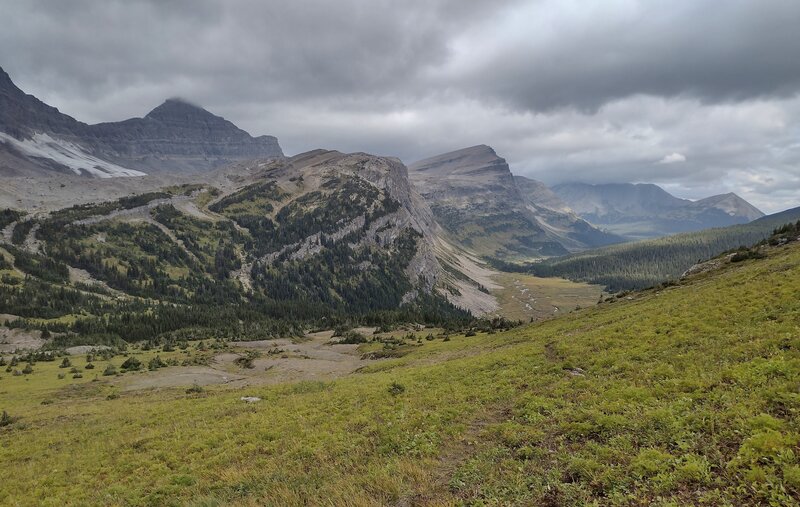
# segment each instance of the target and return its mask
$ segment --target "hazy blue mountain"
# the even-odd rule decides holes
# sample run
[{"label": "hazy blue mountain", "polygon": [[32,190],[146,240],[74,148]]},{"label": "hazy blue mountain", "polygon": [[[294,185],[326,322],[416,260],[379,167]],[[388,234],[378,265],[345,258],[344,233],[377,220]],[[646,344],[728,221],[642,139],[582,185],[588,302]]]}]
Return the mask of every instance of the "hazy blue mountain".
[{"label": "hazy blue mountain", "polygon": [[697,201],[692,201],[675,197],[656,185],[650,184],[604,184],[568,183],[554,186],[551,190],[575,213],[589,222],[613,233],[635,239],[655,237],[678,233],[746,223],[764,216],[762,212],[734,193],[713,196]]}]

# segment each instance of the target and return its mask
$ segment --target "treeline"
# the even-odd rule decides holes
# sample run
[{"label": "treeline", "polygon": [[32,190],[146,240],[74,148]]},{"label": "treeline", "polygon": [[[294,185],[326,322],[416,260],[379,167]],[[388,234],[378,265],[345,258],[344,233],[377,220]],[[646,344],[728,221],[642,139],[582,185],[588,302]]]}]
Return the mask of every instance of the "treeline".
[{"label": "treeline", "polygon": [[17,221],[25,215],[24,212],[12,209],[2,209],[0,212],[0,230]]},{"label": "treeline", "polygon": [[21,271],[45,281],[58,283],[67,281],[69,277],[69,271],[67,265],[51,257],[33,253],[15,247],[10,245],[4,245],[4,247],[14,258],[14,266]]},{"label": "treeline", "polygon": [[150,192],[147,193],[124,197],[114,201],[98,203],[92,203],[77,205],[53,212],[46,219],[41,221],[40,228],[37,235],[40,239],[46,239],[57,233],[73,222],[86,219],[95,216],[104,216],[116,211],[136,208],[145,205],[154,200],[169,198],[172,194],[165,192]]},{"label": "treeline", "polygon": [[677,279],[693,265],[739,247],[752,245],[769,237],[777,228],[800,219],[800,207],[762,218],[751,223],[676,235],[655,239],[610,246],[570,255],[522,265],[516,265],[493,261],[494,265],[502,269],[522,271],[543,277],[560,277],[576,281],[604,285],[608,291],[616,291],[647,288],[669,280]]}]

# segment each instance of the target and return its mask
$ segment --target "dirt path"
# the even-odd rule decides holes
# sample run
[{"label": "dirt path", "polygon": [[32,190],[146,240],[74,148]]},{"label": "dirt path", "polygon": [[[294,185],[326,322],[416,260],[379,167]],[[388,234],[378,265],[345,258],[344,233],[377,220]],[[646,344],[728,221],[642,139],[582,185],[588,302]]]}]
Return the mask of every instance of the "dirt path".
[{"label": "dirt path", "polygon": [[439,454],[436,466],[432,473],[429,483],[409,496],[403,498],[396,503],[396,507],[454,505],[463,503],[463,499],[455,496],[451,488],[451,482],[455,474],[462,465],[485,448],[483,435],[488,426],[500,423],[510,418],[512,412],[506,406],[498,405],[487,408],[475,418],[469,422],[465,431],[454,440],[444,444]]}]

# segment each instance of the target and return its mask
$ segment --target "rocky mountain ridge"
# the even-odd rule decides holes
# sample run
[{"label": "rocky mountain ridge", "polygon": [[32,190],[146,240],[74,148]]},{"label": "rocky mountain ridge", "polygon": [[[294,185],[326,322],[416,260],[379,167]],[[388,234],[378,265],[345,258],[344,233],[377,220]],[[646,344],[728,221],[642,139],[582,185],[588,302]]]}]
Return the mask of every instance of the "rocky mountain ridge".
[{"label": "rocky mountain ridge", "polygon": [[208,173],[205,182],[178,183],[111,201],[100,201],[49,211],[34,212],[4,226],[3,242],[30,255],[45,256],[48,263],[64,263],[71,272],[81,272],[110,291],[154,300],[190,303],[215,284],[227,302],[243,298],[283,308],[318,305],[317,313],[368,314],[422,305],[452,314],[448,304],[480,316],[497,308],[497,301],[487,292],[489,269],[446,240],[429,207],[409,183],[406,167],[398,159],[355,153],[316,150],[289,158],[246,161]]},{"label": "rocky mountain ridge", "polygon": [[456,242],[479,255],[507,259],[554,256],[588,247],[612,243],[620,239],[596,229],[556,202],[553,195],[537,182],[527,179],[515,179],[506,161],[489,146],[478,145],[424,159],[409,165],[409,176],[421,195],[426,199],[440,224]]},{"label": "rocky mountain ridge", "polygon": [[97,177],[139,176],[151,172],[202,171],[246,159],[283,157],[277,138],[270,136],[253,137],[225,119],[180,99],[169,99],[142,118],[92,125],[81,122],[19,89],[0,67],[0,176],[37,176],[61,172]]}]

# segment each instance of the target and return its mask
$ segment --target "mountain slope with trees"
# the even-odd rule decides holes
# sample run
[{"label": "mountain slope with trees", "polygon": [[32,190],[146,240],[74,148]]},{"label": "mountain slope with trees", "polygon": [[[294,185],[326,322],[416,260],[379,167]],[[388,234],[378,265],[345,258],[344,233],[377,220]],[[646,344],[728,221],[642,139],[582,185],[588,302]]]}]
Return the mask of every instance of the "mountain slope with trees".
[{"label": "mountain slope with trees", "polygon": [[362,154],[344,154],[319,150],[288,159],[260,161],[227,172],[231,189],[224,192],[205,184],[182,185],[108,202],[73,206],[46,214],[25,215],[11,211],[2,214],[6,229],[12,231],[10,241],[1,243],[0,313],[23,317],[12,325],[62,334],[61,342],[105,343],[171,339],[175,333],[255,338],[296,334],[305,326],[332,326],[342,322],[367,322],[379,325],[392,322],[466,323],[472,318],[461,301],[493,300],[484,286],[460,271],[458,251],[451,248],[445,257],[434,216],[409,185],[404,166],[399,161]]},{"label": "mountain slope with trees", "polygon": [[769,237],[776,229],[800,219],[800,207],[759,218],[751,223],[675,235],[661,238],[611,246],[526,265],[524,267],[498,264],[506,269],[521,269],[543,277],[553,276],[602,285],[613,291],[644,288],[678,278],[696,263],[716,256],[724,252],[761,241]]}]

